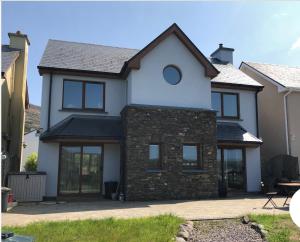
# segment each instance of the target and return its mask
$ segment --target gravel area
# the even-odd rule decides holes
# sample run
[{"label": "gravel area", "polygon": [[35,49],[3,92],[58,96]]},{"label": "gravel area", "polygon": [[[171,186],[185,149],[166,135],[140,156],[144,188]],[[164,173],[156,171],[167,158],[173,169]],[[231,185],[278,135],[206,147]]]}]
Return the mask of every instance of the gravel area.
[{"label": "gravel area", "polygon": [[256,242],[260,242],[265,241],[261,237],[261,235],[253,229],[247,224],[243,224],[240,220],[236,219],[226,219],[224,220],[217,220],[195,221],[194,224],[194,228],[190,235],[189,242]]}]

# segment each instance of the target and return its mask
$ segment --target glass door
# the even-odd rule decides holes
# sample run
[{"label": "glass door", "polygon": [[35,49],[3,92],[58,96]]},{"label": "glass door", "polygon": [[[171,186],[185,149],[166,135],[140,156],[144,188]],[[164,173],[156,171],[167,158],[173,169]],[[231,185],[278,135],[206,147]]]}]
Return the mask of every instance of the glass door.
[{"label": "glass door", "polygon": [[59,194],[63,195],[72,194],[80,194],[84,193],[86,194],[97,193],[101,193],[102,175],[102,146],[85,146],[79,145],[77,146],[61,146],[60,164],[59,177]]},{"label": "glass door", "polygon": [[100,172],[100,170],[102,147],[83,146],[82,168],[81,171],[81,192],[84,193],[95,193],[100,192],[100,183],[102,179],[101,176],[102,172]]},{"label": "glass door", "polygon": [[224,155],[223,153],[224,159],[223,157],[224,163],[224,176],[226,184],[227,188],[228,186],[228,191],[243,191],[244,189],[244,170],[243,153],[242,149],[224,149]]},{"label": "glass door", "polygon": [[217,159],[219,167],[219,192],[220,196],[226,196],[228,192],[238,192],[245,191],[245,164],[243,152],[243,149],[239,148],[218,148],[217,153]]},{"label": "glass door", "polygon": [[70,147],[66,146],[62,146],[61,149],[60,171],[60,185],[59,189],[60,193],[67,194],[77,193],[79,192],[80,184],[79,182],[80,178],[80,173],[81,151],[81,147],[79,146],[74,146]]}]

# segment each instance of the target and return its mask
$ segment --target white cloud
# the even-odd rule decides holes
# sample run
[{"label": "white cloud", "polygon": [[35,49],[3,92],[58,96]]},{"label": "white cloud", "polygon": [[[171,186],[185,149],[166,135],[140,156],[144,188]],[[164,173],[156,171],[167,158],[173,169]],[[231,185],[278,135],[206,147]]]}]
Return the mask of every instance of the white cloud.
[{"label": "white cloud", "polygon": [[282,13],[277,13],[273,14],[273,17],[278,18],[284,17],[288,16],[288,13],[284,12],[280,12]]},{"label": "white cloud", "polygon": [[300,49],[300,36],[292,45],[290,49],[291,50],[293,50]]}]

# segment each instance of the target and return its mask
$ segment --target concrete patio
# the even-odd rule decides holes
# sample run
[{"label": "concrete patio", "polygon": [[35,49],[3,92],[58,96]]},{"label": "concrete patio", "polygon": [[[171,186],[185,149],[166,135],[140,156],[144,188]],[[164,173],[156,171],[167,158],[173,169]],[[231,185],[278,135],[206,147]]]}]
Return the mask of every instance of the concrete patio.
[{"label": "concrete patio", "polygon": [[281,214],[288,213],[288,207],[281,207],[284,202],[284,197],[274,199],[279,209],[272,208],[262,209],[262,207],[267,200],[265,196],[247,196],[223,199],[202,200],[192,201],[181,201],[183,200],[144,202],[130,202],[108,201],[106,200],[94,202],[73,202],[57,204],[53,203],[45,204],[46,203],[34,204],[21,204],[7,213],[2,213],[2,226],[21,226],[30,223],[40,221],[78,220],[79,219],[101,219],[110,217],[119,218],[130,218],[148,216],[153,216],[163,214],[173,214],[188,219],[213,219],[237,217],[251,213],[259,214],[263,213],[272,214]]}]

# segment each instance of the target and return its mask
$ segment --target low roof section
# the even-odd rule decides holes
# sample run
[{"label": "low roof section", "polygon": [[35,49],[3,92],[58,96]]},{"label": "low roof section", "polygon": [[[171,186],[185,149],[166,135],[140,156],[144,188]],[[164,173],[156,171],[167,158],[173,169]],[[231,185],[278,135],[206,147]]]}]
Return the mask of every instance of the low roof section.
[{"label": "low roof section", "polygon": [[217,139],[218,145],[235,146],[240,145],[238,146],[243,146],[256,147],[262,144],[262,140],[258,138],[254,135],[250,133],[241,126],[240,124],[231,122],[217,122]]},{"label": "low roof section", "polygon": [[42,133],[39,139],[45,142],[69,142],[67,141],[99,142],[116,143],[120,141],[122,137],[122,125],[120,117],[107,116],[91,115],[70,115],[70,116],[58,123],[49,130]]}]

